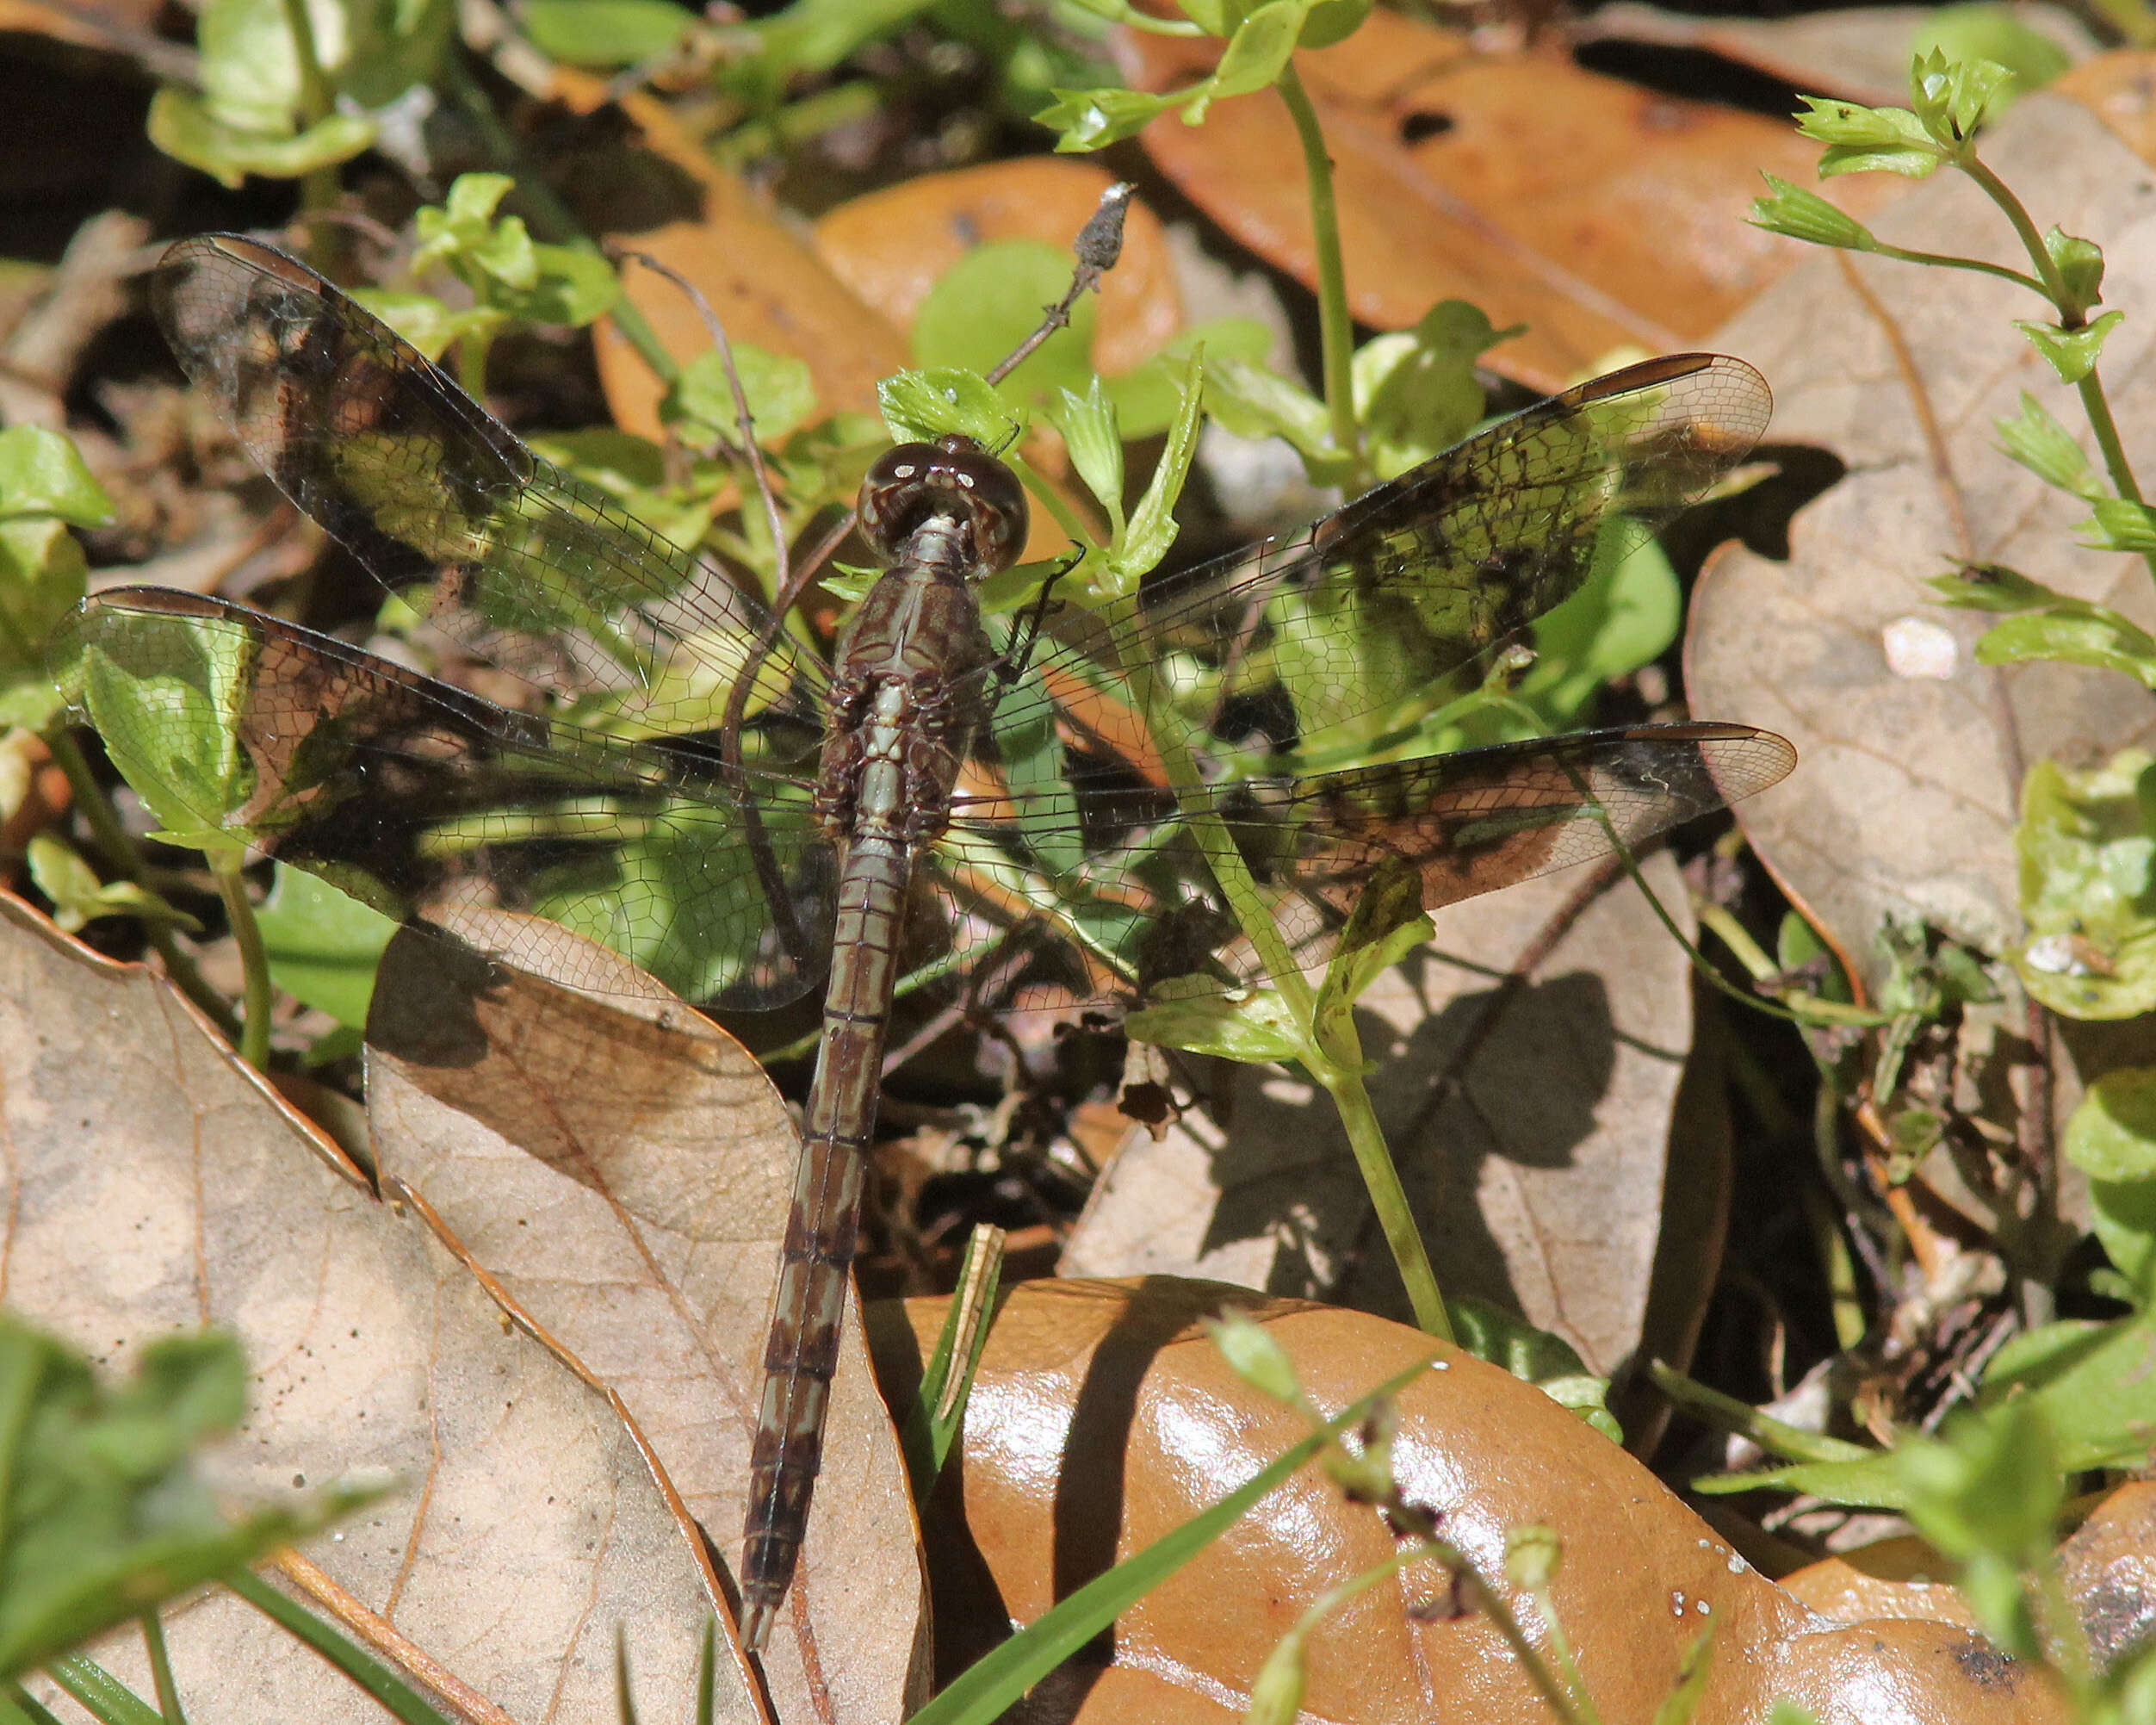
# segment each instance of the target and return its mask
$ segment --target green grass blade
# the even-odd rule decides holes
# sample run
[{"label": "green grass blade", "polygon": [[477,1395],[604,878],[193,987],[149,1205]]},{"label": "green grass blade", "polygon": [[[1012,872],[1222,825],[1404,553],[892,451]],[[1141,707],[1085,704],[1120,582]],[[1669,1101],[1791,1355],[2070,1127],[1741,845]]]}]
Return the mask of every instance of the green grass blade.
[{"label": "green grass blade", "polygon": [[451,1722],[374,1656],[334,1627],[294,1602],[249,1571],[239,1569],[220,1578],[230,1589],[329,1661],[405,1725],[454,1725]]}]

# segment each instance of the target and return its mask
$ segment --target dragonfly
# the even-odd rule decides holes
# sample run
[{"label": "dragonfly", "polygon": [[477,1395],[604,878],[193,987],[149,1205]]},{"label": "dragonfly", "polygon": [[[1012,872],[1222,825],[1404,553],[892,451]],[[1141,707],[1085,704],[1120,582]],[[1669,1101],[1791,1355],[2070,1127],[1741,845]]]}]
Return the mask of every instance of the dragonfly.
[{"label": "dragonfly", "polygon": [[[859,530],[883,568],[827,654],[725,572],[532,451],[415,350],[313,270],[251,238],[205,234],[172,246],[152,274],[152,305],[183,368],[286,496],[355,556],[441,677],[230,601],[139,586],[92,595],[63,632],[54,675],[162,820],[301,867],[420,928],[444,906],[481,902],[531,912],[505,958],[536,960],[565,928],[619,952],[703,1008],[767,1011],[821,991],[821,1035],[773,1302],[740,1576],[743,1643],[762,1646],[790,1584],[808,1519],[895,996],[996,982],[992,1009],[1069,1009],[1261,987],[1279,963],[1322,971],[1360,898],[1389,872],[1411,875],[1426,911],[1643,840],[1780,780],[1795,760],[1781,737],[1735,723],[1647,724],[1437,752],[1477,681],[1611,553],[1710,489],[1752,450],[1771,406],[1765,382],[1738,359],[1692,353],[1639,363],[1530,406],[1300,531],[1084,605],[1039,583],[1010,604],[988,603],[1025,539],[1026,498],[1010,468],[967,437],[898,445],[876,460],[860,489]],[[1255,938],[1221,883],[1235,877],[1268,919]]]}]

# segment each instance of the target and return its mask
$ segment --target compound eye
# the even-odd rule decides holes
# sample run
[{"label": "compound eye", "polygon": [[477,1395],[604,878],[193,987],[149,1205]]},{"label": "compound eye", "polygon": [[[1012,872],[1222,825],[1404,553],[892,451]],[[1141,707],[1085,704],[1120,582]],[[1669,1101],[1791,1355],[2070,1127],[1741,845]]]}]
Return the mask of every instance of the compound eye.
[{"label": "compound eye", "polygon": [[1025,541],[1028,514],[1023,487],[1011,470],[971,439],[953,434],[937,444],[899,444],[877,459],[864,479],[859,498],[859,531],[887,563],[905,554],[908,539],[931,519],[941,516],[963,524],[969,555],[978,576],[999,572],[1014,562]]}]

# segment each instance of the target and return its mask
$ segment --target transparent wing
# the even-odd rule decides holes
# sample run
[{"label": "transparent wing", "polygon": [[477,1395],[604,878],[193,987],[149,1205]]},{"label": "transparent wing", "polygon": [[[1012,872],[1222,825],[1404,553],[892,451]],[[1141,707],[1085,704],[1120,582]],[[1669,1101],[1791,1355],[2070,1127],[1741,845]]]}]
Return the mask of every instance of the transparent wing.
[{"label": "transparent wing", "polygon": [[719,729],[736,680],[753,667],[753,706],[815,723],[827,673],[817,660],[771,627],[767,613],[716,571],[535,455],[386,326],[307,267],[276,250],[236,235],[205,235],[170,247],[152,279],[152,306],[185,371],[215,402],[251,456],[294,502],[350,550],[388,593],[399,595],[475,655],[524,680],[536,707],[586,698],[616,725],[690,734]]},{"label": "transparent wing", "polygon": [[[542,716],[509,710],[329,638],[219,600],[143,586],[94,597],[60,630],[53,646],[54,678],[168,830],[193,842],[236,841],[309,870],[388,914],[403,917],[460,902],[535,912],[608,944],[696,1002],[747,1008],[782,1005],[810,988],[827,966],[835,866],[802,780],[727,764],[709,740],[630,738]],[[813,732],[781,745],[784,723],[767,712],[758,718],[762,754],[814,751]],[[532,923],[523,938],[536,947],[551,938],[548,923]]]},{"label": "transparent wing", "polygon": [[1738,724],[1693,723],[1602,730],[1316,775],[1243,779],[1197,792],[1217,820],[1199,820],[1170,792],[1153,788],[1072,788],[1063,794],[971,799],[937,858],[943,892],[974,928],[1030,927],[1052,997],[1093,1002],[1143,993],[1172,978],[1199,978],[1221,989],[1263,981],[1264,965],[1219,891],[1214,864],[1231,845],[1300,970],[1322,969],[1357,900],[1384,869],[1413,868],[1426,911],[1629,846],[1776,783],[1794,766],[1795,752],[1783,738]]}]

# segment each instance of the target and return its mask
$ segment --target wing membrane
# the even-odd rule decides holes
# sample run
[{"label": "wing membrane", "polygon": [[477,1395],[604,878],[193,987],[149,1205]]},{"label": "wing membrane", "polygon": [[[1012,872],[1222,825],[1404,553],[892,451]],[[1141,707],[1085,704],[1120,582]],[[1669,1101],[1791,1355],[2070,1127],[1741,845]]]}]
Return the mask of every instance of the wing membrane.
[{"label": "wing membrane", "polygon": [[188,375],[212,395],[251,454],[294,502],[353,552],[378,580],[482,659],[527,681],[538,705],[590,696],[622,727],[647,734],[716,729],[735,680],[753,663],[758,676],[749,706],[815,723],[823,667],[769,626],[767,613],[712,568],[531,452],[425,359],[345,295],[285,254],[235,235],[207,235],[171,247],[152,277],[152,304]]},{"label": "wing membrane", "polygon": [[[96,596],[67,623],[55,645],[55,675],[79,713],[96,726],[117,762],[177,836],[237,841],[310,870],[393,916],[472,901],[538,912],[614,946],[691,1000],[731,1007],[777,1006],[805,992],[827,964],[835,867],[803,785],[790,779],[726,766],[715,748],[691,741],[634,741],[543,716],[512,712],[342,643],[221,601],[154,588],[130,588]],[[766,845],[761,863],[745,841],[744,808],[752,797]],[[771,898],[775,882],[796,934],[784,936]],[[524,939],[543,943],[548,924],[533,923]]]},{"label": "wing membrane", "polygon": [[[1734,724],[1688,723],[1590,732],[1322,774],[1245,779],[1204,790],[1219,824],[1196,822],[1170,792],[1149,788],[1072,790],[1058,805],[1045,795],[970,799],[963,824],[944,844],[948,890],[973,906],[1015,863],[1047,884],[1024,909],[1064,945],[1062,985],[1081,999],[1106,999],[1177,978],[1202,977],[1222,988],[1262,981],[1264,971],[1215,884],[1210,854],[1221,834],[1236,848],[1301,969],[1322,968],[1358,898],[1382,869],[1403,864],[1416,871],[1426,911],[1608,853],[1619,838],[1629,846],[1776,783],[1794,765],[1794,749],[1775,735]],[[1029,833],[1082,829],[1090,857],[1085,868],[1060,870],[1042,859]]]}]

